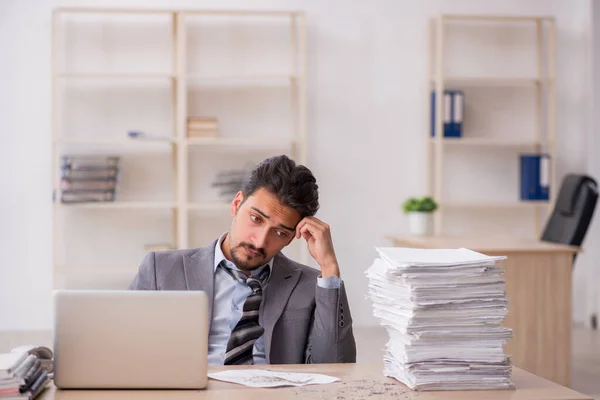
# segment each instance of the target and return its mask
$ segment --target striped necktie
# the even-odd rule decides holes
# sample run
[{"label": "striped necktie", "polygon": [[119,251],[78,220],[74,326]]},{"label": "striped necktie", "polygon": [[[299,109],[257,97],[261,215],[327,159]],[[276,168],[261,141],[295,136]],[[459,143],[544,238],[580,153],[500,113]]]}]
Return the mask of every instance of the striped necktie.
[{"label": "striped necktie", "polygon": [[240,320],[232,331],[227,345],[224,365],[231,365],[254,364],[253,355],[253,348],[255,343],[264,332],[264,328],[259,325],[259,309],[263,297],[262,284],[269,275],[269,267],[264,268],[258,277],[248,277],[241,271],[228,268],[224,260],[218,265],[238,282],[248,285],[252,291],[244,303],[242,316]]}]

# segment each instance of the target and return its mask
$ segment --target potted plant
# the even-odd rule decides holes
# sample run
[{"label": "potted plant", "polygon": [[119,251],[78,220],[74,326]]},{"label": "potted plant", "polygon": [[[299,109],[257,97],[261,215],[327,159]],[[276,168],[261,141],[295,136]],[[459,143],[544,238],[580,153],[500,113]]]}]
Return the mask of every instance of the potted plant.
[{"label": "potted plant", "polygon": [[405,214],[407,214],[409,222],[409,230],[411,235],[418,236],[426,236],[432,234],[433,218],[433,212],[438,209],[438,204],[430,197],[424,197],[420,198],[416,197],[411,197],[404,202],[403,207]]}]

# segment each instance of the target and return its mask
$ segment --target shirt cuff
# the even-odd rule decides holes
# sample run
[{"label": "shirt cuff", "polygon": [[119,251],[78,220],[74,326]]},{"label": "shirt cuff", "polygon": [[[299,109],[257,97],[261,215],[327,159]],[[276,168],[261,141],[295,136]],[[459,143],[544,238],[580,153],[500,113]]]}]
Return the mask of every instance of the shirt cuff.
[{"label": "shirt cuff", "polygon": [[333,275],[332,276],[326,277],[325,278],[319,277],[317,279],[317,285],[322,288],[329,289],[339,289],[341,285],[341,279],[339,276]]}]

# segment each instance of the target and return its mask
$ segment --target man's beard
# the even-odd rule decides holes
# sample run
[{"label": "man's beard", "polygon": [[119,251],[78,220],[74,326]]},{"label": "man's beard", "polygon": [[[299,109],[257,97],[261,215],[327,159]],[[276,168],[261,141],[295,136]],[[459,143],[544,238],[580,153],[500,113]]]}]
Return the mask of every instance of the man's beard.
[{"label": "man's beard", "polygon": [[[240,270],[249,272],[254,270],[260,267],[265,264],[266,260],[266,256],[265,252],[263,248],[258,249],[251,244],[245,242],[241,242],[234,248],[230,248],[230,252],[232,260],[236,266]],[[244,249],[247,248],[254,251],[259,252],[259,255],[254,257],[244,254]],[[251,259],[256,259],[257,257],[261,260],[257,263],[251,263]]]}]

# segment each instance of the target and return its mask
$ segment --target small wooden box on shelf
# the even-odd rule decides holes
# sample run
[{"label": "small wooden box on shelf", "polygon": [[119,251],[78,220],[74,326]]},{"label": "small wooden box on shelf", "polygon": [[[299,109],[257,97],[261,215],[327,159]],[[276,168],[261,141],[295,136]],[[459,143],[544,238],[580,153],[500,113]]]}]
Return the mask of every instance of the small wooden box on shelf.
[{"label": "small wooden box on shelf", "polygon": [[217,137],[219,128],[218,123],[218,119],[214,117],[188,117],[187,124],[187,138],[210,137]]}]

